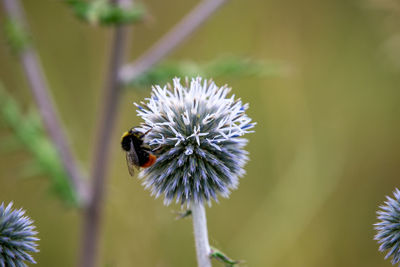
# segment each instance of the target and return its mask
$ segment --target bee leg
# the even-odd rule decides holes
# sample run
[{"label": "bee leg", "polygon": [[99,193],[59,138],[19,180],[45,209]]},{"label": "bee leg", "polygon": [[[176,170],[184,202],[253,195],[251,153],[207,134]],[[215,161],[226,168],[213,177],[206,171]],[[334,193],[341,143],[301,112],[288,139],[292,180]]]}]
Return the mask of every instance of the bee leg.
[{"label": "bee leg", "polygon": [[148,134],[152,129],[151,127],[149,130],[142,134],[139,138],[142,138]]}]

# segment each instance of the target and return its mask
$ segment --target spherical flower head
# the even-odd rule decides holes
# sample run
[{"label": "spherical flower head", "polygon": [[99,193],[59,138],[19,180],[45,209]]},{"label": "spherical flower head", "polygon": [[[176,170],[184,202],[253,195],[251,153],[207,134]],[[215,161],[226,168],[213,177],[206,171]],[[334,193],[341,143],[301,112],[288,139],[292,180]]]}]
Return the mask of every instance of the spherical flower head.
[{"label": "spherical flower head", "polygon": [[39,239],[35,237],[37,233],[35,230],[35,226],[32,225],[33,221],[28,217],[24,215],[25,211],[21,209],[17,210],[12,210],[12,202],[6,208],[3,202],[0,206],[0,267],[17,266],[28,266],[23,262],[36,263],[29,253],[34,252],[38,252],[36,243]]},{"label": "spherical flower head", "polygon": [[381,252],[389,250],[385,258],[393,257],[391,261],[393,265],[400,262],[400,192],[397,188],[394,192],[394,198],[388,197],[387,195],[387,201],[385,201],[384,205],[380,206],[380,210],[377,212],[378,216],[379,222],[375,224],[375,229],[377,230],[377,234],[375,236],[375,240],[377,240],[380,245],[379,249]]},{"label": "spherical flower head", "polygon": [[228,197],[231,190],[237,188],[239,177],[243,176],[245,172],[243,168],[248,159],[248,152],[244,150],[247,140],[241,137],[246,133],[250,133],[255,124],[245,113],[249,106],[233,96],[227,97],[231,89],[226,86],[218,87],[214,82],[197,77],[182,85],[180,79],[175,78],[172,85],[162,87],[154,85],[151,97],[137,105],[138,111],[144,122],[138,130],[144,133],[148,132],[145,138],[145,143],[149,145],[158,158],[154,165],[145,169],[140,173],[140,177],[144,179],[144,185],[157,197],[164,194],[164,202],[167,206],[175,198],[177,203],[185,204],[206,202],[210,203],[211,199],[217,200],[218,195]]}]

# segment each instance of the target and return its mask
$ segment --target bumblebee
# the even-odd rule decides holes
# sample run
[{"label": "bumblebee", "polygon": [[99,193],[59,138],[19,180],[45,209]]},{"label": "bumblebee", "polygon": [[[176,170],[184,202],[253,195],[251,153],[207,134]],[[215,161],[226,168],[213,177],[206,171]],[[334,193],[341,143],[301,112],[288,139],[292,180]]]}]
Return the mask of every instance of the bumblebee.
[{"label": "bumblebee", "polygon": [[121,138],[121,144],[122,148],[126,153],[126,159],[129,173],[132,177],[134,174],[134,168],[139,169],[140,167],[145,168],[152,166],[155,162],[157,158],[151,152],[150,148],[143,143],[143,138],[151,129],[145,133],[140,133],[142,132],[136,131],[133,128],[123,134]]}]

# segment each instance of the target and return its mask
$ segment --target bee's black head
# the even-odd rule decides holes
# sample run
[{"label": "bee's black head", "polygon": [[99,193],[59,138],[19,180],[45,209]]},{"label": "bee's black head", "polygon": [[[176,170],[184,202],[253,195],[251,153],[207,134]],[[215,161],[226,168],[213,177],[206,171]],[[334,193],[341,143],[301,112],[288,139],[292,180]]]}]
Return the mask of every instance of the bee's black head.
[{"label": "bee's black head", "polygon": [[133,134],[132,130],[129,130],[122,135],[121,140],[121,145],[123,150],[126,151],[130,151],[132,142]]},{"label": "bee's black head", "polygon": [[142,133],[133,129],[130,129],[130,130],[124,133],[121,138],[121,143],[122,149],[126,151],[130,151],[131,150],[131,146],[132,144],[137,148],[141,146],[143,142],[143,138],[145,134]]}]

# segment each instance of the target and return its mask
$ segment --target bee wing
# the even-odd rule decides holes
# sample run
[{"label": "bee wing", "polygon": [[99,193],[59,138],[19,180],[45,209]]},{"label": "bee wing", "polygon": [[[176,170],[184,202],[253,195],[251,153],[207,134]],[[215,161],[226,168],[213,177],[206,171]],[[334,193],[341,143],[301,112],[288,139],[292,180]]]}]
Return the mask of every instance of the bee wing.
[{"label": "bee wing", "polygon": [[126,160],[129,173],[132,176],[134,176],[134,171],[135,173],[134,166],[135,166],[132,159],[130,152],[127,152],[126,155]]},{"label": "bee wing", "polygon": [[134,168],[135,166],[138,170],[139,168],[139,160],[136,151],[135,151],[133,143],[131,141],[131,147],[130,151],[126,153],[126,158],[129,174],[132,176],[134,176]]}]

